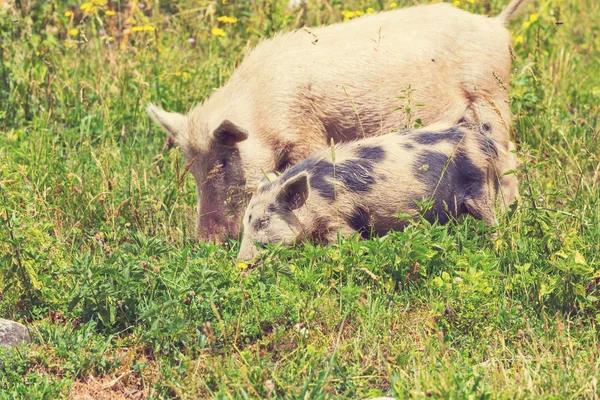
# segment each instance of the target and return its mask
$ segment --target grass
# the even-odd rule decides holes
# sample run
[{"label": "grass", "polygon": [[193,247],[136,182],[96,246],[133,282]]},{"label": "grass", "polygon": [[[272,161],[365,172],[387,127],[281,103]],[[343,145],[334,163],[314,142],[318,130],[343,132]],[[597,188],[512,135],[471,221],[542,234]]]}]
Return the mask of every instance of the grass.
[{"label": "grass", "polygon": [[[76,1],[42,1],[0,2],[0,316],[28,324],[34,343],[1,355],[0,398],[49,398],[90,395],[94,398],[262,398],[365,398],[374,396],[464,398],[598,398],[600,370],[600,120],[600,4],[594,0],[539,0],[510,28],[516,40],[511,95],[514,139],[519,146],[522,201],[501,217],[497,239],[492,240],[481,223],[466,217],[442,227],[417,221],[404,231],[364,242],[352,237],[328,248],[306,245],[291,249],[272,246],[253,270],[235,264],[236,241],[222,247],[193,240],[193,225],[196,196],[193,179],[184,170],[181,152],[165,147],[165,136],[148,120],[143,107],[151,101],[183,113],[230,77],[246,46],[283,29],[340,21],[358,11],[390,9],[388,0],[314,0],[302,11],[287,11],[284,0],[230,1],[169,0],[160,2],[119,1],[86,3],[85,12]],[[498,13],[506,1],[477,0],[458,5],[476,13]],[[236,23],[217,21],[218,16],[237,17]],[[398,0],[398,8],[413,3]]]}]

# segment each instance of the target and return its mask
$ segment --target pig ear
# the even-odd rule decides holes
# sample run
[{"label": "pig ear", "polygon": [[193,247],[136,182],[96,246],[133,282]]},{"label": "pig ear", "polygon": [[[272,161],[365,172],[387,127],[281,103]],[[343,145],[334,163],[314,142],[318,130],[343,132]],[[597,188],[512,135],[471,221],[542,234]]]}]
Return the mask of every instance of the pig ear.
[{"label": "pig ear", "polygon": [[233,146],[237,143],[241,142],[247,139],[249,135],[247,131],[239,126],[228,120],[224,120],[219,126],[213,133],[213,139],[219,143],[225,145],[229,146]]},{"label": "pig ear", "polygon": [[174,139],[178,144],[183,145],[187,142],[186,131],[187,117],[178,113],[168,112],[157,106],[152,104],[149,104],[146,109],[149,116],[168,133],[168,135]]},{"label": "pig ear", "polygon": [[310,190],[309,185],[308,175],[305,171],[287,180],[282,186],[282,192],[279,197],[279,199],[283,204],[287,204],[292,211],[303,206],[306,202],[308,198]]}]

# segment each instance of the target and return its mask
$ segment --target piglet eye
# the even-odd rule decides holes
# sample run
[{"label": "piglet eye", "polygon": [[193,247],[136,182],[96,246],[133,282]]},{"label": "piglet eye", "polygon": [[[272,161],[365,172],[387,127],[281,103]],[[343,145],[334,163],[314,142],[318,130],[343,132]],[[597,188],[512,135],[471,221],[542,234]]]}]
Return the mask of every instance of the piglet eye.
[{"label": "piglet eye", "polygon": [[269,223],[270,222],[268,218],[263,218],[258,221],[258,225],[259,229],[264,229],[268,227]]},{"label": "piglet eye", "polygon": [[221,159],[221,165],[224,169],[228,164],[227,160],[223,159],[222,161]]}]

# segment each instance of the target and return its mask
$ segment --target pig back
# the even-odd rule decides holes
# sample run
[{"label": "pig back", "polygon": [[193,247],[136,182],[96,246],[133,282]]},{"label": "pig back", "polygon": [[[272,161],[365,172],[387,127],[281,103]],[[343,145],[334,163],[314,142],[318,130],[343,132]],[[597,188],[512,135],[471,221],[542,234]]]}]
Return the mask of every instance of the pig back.
[{"label": "pig back", "polygon": [[307,170],[310,174],[311,197],[308,207],[333,219],[339,219],[361,233],[368,222],[368,231],[380,235],[392,230],[401,229],[408,221],[397,218],[400,213],[416,217],[421,210],[417,202],[434,201],[423,217],[432,222],[437,219],[442,223],[447,222],[450,215],[457,216],[468,211],[465,205],[466,199],[482,197],[488,168],[495,152],[493,142],[489,141],[484,133],[473,127],[461,126],[439,126],[364,139],[335,147],[334,152],[325,150],[295,167],[284,175],[292,176],[300,170]]},{"label": "pig back", "polygon": [[[425,125],[441,120],[455,121],[461,118],[475,97],[498,92],[500,85],[494,75],[506,82],[510,71],[509,34],[497,20],[464,12],[446,4],[438,4],[375,14],[345,23],[283,34],[260,44],[245,60],[235,74],[252,78],[253,104],[262,123],[261,133],[280,135],[294,141],[305,135],[317,142],[319,133],[324,136],[319,143],[326,143],[332,138],[337,142],[351,140],[358,137],[383,134],[404,127],[419,117]],[[413,106],[410,117],[404,112],[395,109],[410,102]],[[410,101],[405,90],[411,86]],[[417,103],[422,103],[424,107],[413,107]]]}]

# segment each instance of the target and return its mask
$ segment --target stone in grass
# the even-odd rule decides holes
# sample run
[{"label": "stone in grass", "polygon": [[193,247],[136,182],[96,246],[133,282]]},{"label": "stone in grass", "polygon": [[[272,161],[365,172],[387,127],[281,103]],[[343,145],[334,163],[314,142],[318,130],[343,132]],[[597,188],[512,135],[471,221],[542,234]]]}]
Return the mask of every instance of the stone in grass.
[{"label": "stone in grass", "polygon": [[30,343],[31,339],[28,331],[26,327],[19,323],[12,321],[0,318],[0,346],[2,347],[9,348],[17,345],[23,342]]}]

